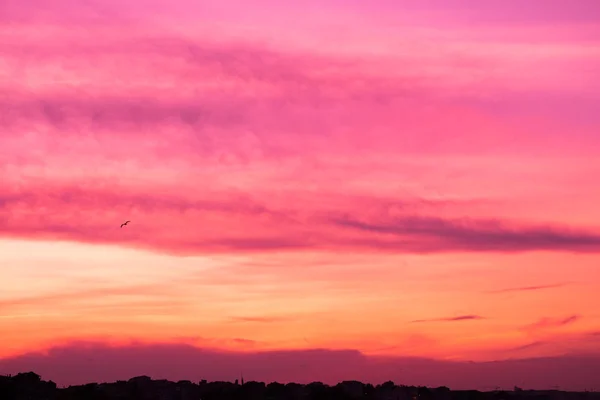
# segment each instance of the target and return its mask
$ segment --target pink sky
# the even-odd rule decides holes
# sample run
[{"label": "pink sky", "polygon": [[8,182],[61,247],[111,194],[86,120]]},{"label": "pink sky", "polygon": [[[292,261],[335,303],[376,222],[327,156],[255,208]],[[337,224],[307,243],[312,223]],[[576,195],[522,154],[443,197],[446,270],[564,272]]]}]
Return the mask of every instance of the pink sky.
[{"label": "pink sky", "polygon": [[[517,384],[551,388],[561,376],[563,386],[582,389],[593,385],[577,372],[600,358],[600,210],[600,113],[600,5],[596,0],[528,2],[508,1],[311,0],[306,2],[153,0],[147,2],[7,0],[0,7],[0,329],[0,372],[69,364],[84,351],[101,354],[106,343],[152,360],[168,349],[178,355],[184,344],[213,352],[254,365],[248,358],[283,353],[290,364],[319,348],[333,361],[331,378],[403,380],[388,363],[416,363],[412,371],[434,371],[426,377],[405,375],[406,382],[470,386],[468,381],[446,378],[448,368],[464,372],[464,361],[509,363],[476,379],[513,385],[509,371],[531,371],[530,379]],[[318,372],[270,376],[269,364],[255,369],[253,379],[317,379]],[[372,375],[336,356],[345,352],[375,364]],[[106,371],[89,367],[78,379],[103,379]],[[67,369],[53,369],[54,380],[69,383]],[[107,369],[124,362],[116,356],[102,364]],[[55,347],[47,356],[25,355]],[[140,350],[129,341],[146,343]]]}]

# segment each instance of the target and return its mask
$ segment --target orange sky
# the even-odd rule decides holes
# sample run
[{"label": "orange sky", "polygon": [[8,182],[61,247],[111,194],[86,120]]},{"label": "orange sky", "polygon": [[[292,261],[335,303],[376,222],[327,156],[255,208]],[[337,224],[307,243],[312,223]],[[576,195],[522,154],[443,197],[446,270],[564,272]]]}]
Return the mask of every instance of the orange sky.
[{"label": "orange sky", "polygon": [[[507,255],[462,253],[429,255],[407,254],[358,254],[309,251],[244,255],[214,255],[179,257],[126,249],[115,246],[43,241],[2,240],[4,278],[2,282],[1,321],[4,356],[75,339],[143,340],[193,343],[201,346],[247,350],[312,348],[357,349],[370,354],[416,355],[456,359],[487,359],[560,354],[565,351],[587,351],[592,344],[572,338],[598,329],[598,313],[594,306],[598,291],[597,275],[597,256],[546,252]],[[549,344],[525,352],[517,348],[541,340]],[[462,316],[474,316],[460,321],[438,321]]]}]

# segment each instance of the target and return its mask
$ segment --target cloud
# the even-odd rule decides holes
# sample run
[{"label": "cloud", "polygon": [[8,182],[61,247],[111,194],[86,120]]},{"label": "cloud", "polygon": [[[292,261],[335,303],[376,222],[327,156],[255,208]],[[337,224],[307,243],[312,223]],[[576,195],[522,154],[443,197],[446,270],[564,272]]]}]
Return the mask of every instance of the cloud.
[{"label": "cloud", "polygon": [[255,316],[251,317],[247,316],[245,317],[231,317],[231,320],[235,322],[239,322],[262,323],[271,323],[287,321],[291,318],[290,317],[270,316]]},{"label": "cloud", "polygon": [[[195,199],[188,194],[179,194],[154,196],[125,188],[122,194],[109,189],[64,189],[58,188],[41,191],[0,195],[0,213],[12,216],[1,221],[0,232],[12,237],[51,238],[101,243],[119,243],[175,253],[198,254],[207,251],[258,251],[311,248],[315,249],[362,248],[364,252],[378,249],[393,252],[499,251],[506,252],[541,250],[570,251],[597,251],[600,239],[591,234],[574,233],[568,230],[562,232],[555,228],[508,228],[497,222],[493,225],[486,221],[469,221],[465,223],[440,218],[406,217],[394,225],[370,225],[347,220],[320,221],[320,215],[328,210],[293,208],[293,204],[278,209],[245,195],[211,193]],[[234,236],[227,232],[237,226],[257,225],[259,221],[262,226],[252,231],[244,230]],[[124,216],[133,221],[127,231],[114,229]],[[165,236],[168,230],[182,224],[194,227],[189,229]],[[41,206],[54,212],[41,214],[36,211]],[[390,240],[381,234],[399,236],[401,240]],[[78,218],[73,218],[70,210],[77,210]],[[336,231],[340,233],[333,238],[327,233]],[[361,231],[361,235],[352,234],[352,230]],[[378,200],[373,199],[371,204],[376,205]]]},{"label": "cloud", "polygon": [[[357,55],[327,52],[317,47],[294,46],[292,41],[248,40],[238,32],[219,40],[220,35],[180,34],[151,25],[108,24],[109,18],[80,30],[23,20],[15,26],[0,26],[6,34],[0,64],[8,79],[2,82],[0,149],[0,235],[7,237],[109,243],[180,254],[318,249],[423,253],[456,251],[505,252],[544,250],[598,252],[598,235],[551,227],[493,226],[472,214],[481,214],[483,205],[472,200],[496,201],[486,182],[502,188],[502,196],[519,198],[519,181],[556,175],[556,166],[542,174],[532,172],[539,164],[509,160],[518,149],[559,149],[561,155],[575,143],[592,150],[594,135],[573,141],[554,136],[562,145],[546,146],[553,121],[533,132],[522,116],[514,119],[465,104],[465,96],[476,102],[507,91],[496,75],[508,54],[514,59],[524,52],[522,43],[500,43],[490,54],[489,47],[449,38],[445,52],[420,44],[436,42],[419,31],[410,32],[412,39],[389,47],[402,49],[395,58],[369,50]],[[586,46],[547,47],[542,54],[570,60],[595,56]],[[457,193],[452,199],[430,204],[419,187],[432,185]],[[61,14],[79,16],[89,12],[69,1]],[[126,232],[112,229],[125,218],[134,222]],[[452,218],[467,213],[473,216],[470,224],[461,224]],[[14,15],[25,16],[22,5],[11,4]],[[580,165],[559,165],[583,176]],[[565,68],[547,81],[563,82]],[[491,213],[508,215],[501,201]],[[503,81],[512,82],[525,71],[521,68]],[[204,13],[186,3],[192,15]],[[544,100],[551,89],[542,82]],[[371,213],[386,214],[382,219],[371,219]],[[142,13],[148,10],[133,8],[126,13]],[[103,14],[95,5],[91,13]],[[337,211],[348,216],[336,219]]]},{"label": "cloud", "polygon": [[558,318],[543,318],[532,324],[525,326],[523,329],[530,332],[560,327],[572,324],[580,320],[581,316],[575,314],[566,317]]},{"label": "cloud", "polygon": [[232,339],[233,342],[245,345],[253,345],[257,343],[255,340],[240,338],[236,338]]},{"label": "cloud", "polygon": [[590,0],[585,0],[575,3],[565,0],[553,0],[543,5],[539,4],[528,4],[524,7],[519,7],[514,3],[499,1],[492,1],[484,4],[467,0],[453,0],[449,2],[439,0],[435,0],[427,3],[427,7],[448,12],[457,20],[487,27],[501,25],[523,25],[528,27],[540,25],[551,25],[593,23],[600,15],[597,9]]},{"label": "cloud", "polygon": [[579,315],[572,315],[570,316],[565,318],[559,321],[559,325],[561,326],[570,324],[575,322],[581,318]]},{"label": "cloud", "polygon": [[[498,76],[499,68],[490,68],[506,63],[506,57],[523,51],[523,42],[514,49],[499,49],[500,58],[486,50],[491,44],[466,46],[454,38],[444,50],[423,56],[430,48],[431,38],[421,38],[419,32],[409,32],[414,40],[401,44],[405,51],[394,57],[322,55],[314,48],[309,51],[291,51],[287,48],[258,41],[251,43],[241,37],[222,40],[178,36],[167,32],[127,29],[122,26],[104,30],[93,27],[76,33],[58,28],[46,33],[35,25],[31,25],[17,46],[9,38],[2,44],[5,74],[16,78],[4,82],[5,100],[0,105],[6,130],[45,123],[63,131],[110,130],[132,127],[139,129],[161,129],[166,126],[194,129],[203,136],[218,136],[209,130],[215,127],[226,129],[245,127],[273,140],[272,130],[288,134],[326,134],[353,125],[352,136],[356,136],[369,126],[372,140],[376,140],[380,131],[391,132],[403,140],[386,135],[386,142],[393,140],[404,146],[416,143],[437,147],[432,129],[425,129],[420,122],[428,113],[425,109],[432,103],[442,105],[448,112],[437,112],[436,119],[428,119],[428,127],[446,128],[451,124],[459,127],[452,134],[470,139],[470,147],[476,142],[503,139],[491,127],[500,121],[486,121],[481,113],[471,113],[465,107],[440,99],[455,98],[487,99],[517,81],[515,76]],[[422,133],[424,140],[400,134],[403,130]],[[383,118],[396,129],[372,123],[374,118]],[[528,86],[542,76],[537,69],[526,82]],[[487,136],[469,134],[467,128],[484,130]],[[566,57],[574,58],[570,48],[566,46]],[[590,57],[596,56],[595,49],[587,49]],[[74,82],[76,87],[65,85],[65,81]],[[560,51],[555,50],[542,53],[553,55]],[[506,83],[490,87],[501,79]],[[451,146],[452,142],[444,141],[443,147]],[[464,151],[464,143],[455,147]],[[454,118],[458,113],[466,118]]]},{"label": "cloud", "polygon": [[518,346],[514,348],[511,349],[511,351],[518,351],[529,350],[529,349],[538,347],[542,346],[546,344],[546,342],[542,341],[536,341],[534,342],[528,343],[524,345]]},{"label": "cloud", "polygon": [[[499,348],[487,354],[489,358],[502,358],[513,357],[520,358],[535,357],[542,354],[547,357],[568,354],[593,355],[598,354],[599,337],[595,336],[593,331],[577,329],[571,330],[559,330],[538,328],[533,340],[511,347]],[[557,327],[565,324],[565,319],[556,318],[555,322]],[[534,333],[532,330],[527,333]]]},{"label": "cloud", "polygon": [[[327,56],[309,52],[291,52],[258,43],[249,44],[237,39],[226,43],[202,39],[192,40],[174,36],[133,36],[124,34],[106,37],[106,32],[98,34],[104,38],[100,43],[96,35],[81,32],[88,40],[67,46],[58,38],[28,40],[19,47],[7,42],[3,56],[9,73],[18,77],[17,67],[22,61],[43,62],[59,68],[70,59],[80,60],[69,69],[55,69],[52,75],[32,64],[26,66],[29,72],[39,74],[36,81],[26,82],[13,80],[3,83],[10,100],[1,102],[0,107],[6,110],[4,117],[9,126],[26,122],[28,117],[34,122],[45,122],[60,128],[76,129],[83,122],[90,123],[95,129],[126,126],[149,127],[153,124],[179,123],[200,128],[216,125],[231,128],[241,124],[264,125],[296,131],[332,123],[325,118],[327,112],[357,121],[363,117],[342,112],[336,104],[342,102],[348,107],[378,108],[382,111],[395,100],[426,98],[426,93],[433,93],[435,84],[444,84],[434,75],[391,75],[374,68],[368,59]],[[78,80],[78,91],[59,84],[69,76]],[[317,124],[302,119],[308,111],[320,118]],[[116,71],[121,77],[117,81],[109,79]],[[143,71],[131,68],[132,64],[144,67]],[[161,75],[162,82],[151,81]],[[44,86],[32,84],[43,80]],[[298,126],[288,126],[292,119]],[[270,113],[275,108],[281,115]]]},{"label": "cloud", "polygon": [[388,241],[390,247],[420,249],[424,252],[433,251],[456,251],[460,250],[471,251],[485,251],[516,252],[536,250],[545,250],[587,252],[596,252],[600,250],[600,234],[577,231],[571,229],[546,226],[520,226],[497,220],[479,220],[467,218],[459,219],[447,219],[434,217],[412,216],[391,219],[383,222],[364,222],[351,217],[336,218],[331,220],[333,224],[355,230],[393,238]]},{"label": "cloud", "polygon": [[[128,309],[132,311],[145,309],[155,313],[159,313],[164,310],[184,306],[186,302],[173,296],[174,291],[165,287],[164,283],[106,286],[94,286],[84,289],[67,291],[63,290],[32,296],[16,298],[0,299],[0,313],[7,313],[9,317],[19,315],[19,310],[23,310],[24,315],[30,315],[42,311],[47,315],[52,315],[54,310],[58,309],[62,312],[66,312],[69,308],[74,306],[80,311],[91,312],[97,309],[117,309],[121,312]],[[103,304],[98,304],[98,299],[102,299]]]},{"label": "cloud", "polygon": [[[216,252],[290,251],[303,249],[332,250],[351,248],[361,252],[383,251],[394,253],[437,253],[463,251],[478,252],[514,252],[537,251],[598,252],[600,248],[600,235],[561,227],[543,226],[529,226],[495,220],[457,219],[408,215],[387,218],[386,222],[367,223],[353,217],[335,217],[343,208],[359,216],[366,206],[381,215],[389,214],[390,203],[377,197],[331,197],[332,202],[324,208],[319,204],[288,201],[283,198],[276,202],[267,195],[253,195],[238,191],[215,190],[205,191],[192,185],[178,192],[164,191],[159,187],[131,187],[124,185],[114,189],[107,184],[82,181],[80,185],[40,184],[37,188],[32,184],[25,190],[10,187],[0,189],[0,215],[6,216],[0,222],[0,236],[19,238],[69,240],[92,243],[105,243],[136,247],[174,254],[198,254]],[[395,199],[403,209],[434,209],[438,206],[411,199]],[[124,217],[133,221],[126,229],[116,229]],[[539,290],[542,286],[509,290]],[[446,207],[461,207],[460,202]]]},{"label": "cloud", "polygon": [[432,322],[455,322],[459,321],[478,320],[484,319],[486,318],[476,315],[463,315],[459,316],[453,317],[440,318],[432,319],[416,320],[412,321],[413,323]]},{"label": "cloud", "polygon": [[318,350],[251,352],[223,352],[187,345],[161,344],[106,345],[99,343],[76,343],[50,349],[44,353],[30,353],[0,360],[0,373],[14,373],[31,370],[41,374],[43,379],[54,380],[58,385],[79,384],[94,381],[113,381],[142,375],[173,380],[188,379],[196,382],[201,379],[234,381],[242,370],[244,377],[249,380],[309,383],[313,381],[336,383],[343,380],[356,379],[366,382],[381,383],[390,379],[399,384],[437,386],[444,385],[454,389],[480,389],[497,386],[511,388],[515,385],[528,388],[547,389],[557,384],[566,390],[581,390],[593,388],[597,381],[594,372],[600,368],[600,359],[596,357],[569,356],[487,362],[468,362],[438,361],[434,359],[367,356],[352,350]]},{"label": "cloud", "polygon": [[508,288],[489,291],[487,293],[507,293],[511,292],[530,291],[535,291],[555,288],[564,287],[570,283],[564,282],[562,283],[550,284],[546,285],[526,286],[522,287]]}]

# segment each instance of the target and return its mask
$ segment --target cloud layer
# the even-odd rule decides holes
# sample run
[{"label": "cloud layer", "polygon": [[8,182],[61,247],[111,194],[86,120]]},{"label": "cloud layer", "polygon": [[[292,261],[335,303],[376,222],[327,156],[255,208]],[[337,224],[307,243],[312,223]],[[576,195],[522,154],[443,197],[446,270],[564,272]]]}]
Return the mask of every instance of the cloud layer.
[{"label": "cloud layer", "polygon": [[238,378],[241,370],[246,381],[251,380],[308,383],[316,381],[332,384],[345,380],[357,379],[364,382],[379,383],[391,380],[398,384],[425,385],[432,387],[447,386],[454,390],[466,389],[493,390],[498,387],[510,390],[515,385],[530,389],[546,389],[557,386],[564,390],[592,390],[597,387],[594,373],[600,366],[600,361],[597,356],[576,356],[515,360],[486,363],[469,363],[449,361],[439,361],[423,358],[367,357],[359,352],[350,350],[334,351],[319,349],[300,351],[256,352],[247,353],[223,352],[182,345],[154,345],[106,346],[94,343],[82,343],[53,349],[44,354],[31,353],[16,358],[0,360],[0,373],[34,370],[45,379],[56,381],[57,385],[80,384],[96,381],[107,381],[126,380],[135,376],[146,375],[159,379],[200,381],[202,379],[232,381]]},{"label": "cloud layer", "polygon": [[[469,251],[598,251],[598,234],[591,223],[598,221],[583,174],[591,176],[600,168],[593,153],[598,117],[548,112],[544,98],[567,98],[574,89],[580,97],[593,80],[578,88],[574,79],[588,70],[564,76],[565,71],[600,62],[597,42],[584,41],[535,43],[540,57],[516,71],[528,44],[516,38],[482,44],[446,21],[446,51],[434,46],[436,30],[410,25],[405,28],[412,41],[385,43],[401,51],[382,51],[369,55],[360,47],[348,53],[323,53],[288,38],[288,46],[264,39],[246,40],[232,30],[226,39],[211,39],[201,31],[185,35],[139,23],[127,29],[105,16],[114,4],[83,9],[72,3],[63,3],[65,12],[97,14],[97,22],[66,29],[50,18],[45,24],[17,19],[23,6],[10,5],[15,20],[3,24],[2,89],[1,171],[2,234],[7,237],[61,239],[134,245],[175,253],[320,248],[383,249],[402,252]],[[556,208],[568,197],[581,207],[567,220]],[[128,237],[110,228],[124,218],[136,220]],[[509,110],[520,100],[512,95],[523,92],[528,97],[527,115]],[[526,181],[546,182],[532,193]],[[375,29],[366,42],[375,43],[381,31]],[[551,198],[547,207],[534,207],[532,203]],[[473,219],[471,223],[456,222],[465,215]],[[393,232],[404,237],[398,241],[388,236]],[[136,8],[122,13],[141,16]],[[187,229],[172,233],[185,222]]]}]

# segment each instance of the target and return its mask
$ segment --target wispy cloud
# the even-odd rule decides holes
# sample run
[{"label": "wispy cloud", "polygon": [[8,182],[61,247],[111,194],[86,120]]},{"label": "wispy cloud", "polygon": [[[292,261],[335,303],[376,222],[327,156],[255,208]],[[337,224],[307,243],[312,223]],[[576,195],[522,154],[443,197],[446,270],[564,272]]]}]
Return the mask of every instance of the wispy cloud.
[{"label": "wispy cloud", "polygon": [[33,296],[17,298],[4,299],[0,299],[0,310],[8,308],[28,306],[37,306],[54,302],[56,303],[67,302],[80,302],[87,299],[94,299],[100,297],[123,296],[135,297],[146,296],[156,297],[165,294],[164,286],[157,284],[146,284],[142,285],[137,285],[88,288],[81,290],[67,292],[63,291]]},{"label": "wispy cloud", "polygon": [[534,323],[533,323],[522,328],[526,331],[536,331],[554,328],[560,327],[572,324],[580,320],[582,316],[574,314],[566,317],[558,318],[543,318]]},{"label": "wispy cloud", "polygon": [[511,351],[520,351],[527,350],[545,345],[546,343],[547,342],[540,341],[536,341],[534,342],[528,343],[524,345],[518,346],[511,349]]},{"label": "wispy cloud", "polygon": [[503,293],[527,291],[534,291],[564,287],[570,283],[564,282],[562,283],[551,284],[545,285],[527,286],[510,288],[500,289],[488,291],[488,293]]},{"label": "wispy cloud", "polygon": [[231,317],[231,320],[235,322],[239,322],[262,323],[271,323],[282,322],[286,321],[290,319],[290,317],[275,316],[257,316],[251,317],[249,316],[243,317]]},{"label": "wispy cloud", "polygon": [[463,321],[478,320],[485,319],[484,317],[476,315],[460,315],[462,316],[450,317],[441,318],[427,319],[416,320],[410,321],[414,323],[433,322],[454,322]]},{"label": "wispy cloud", "polygon": [[242,338],[235,338],[231,340],[235,341],[234,342],[246,345],[252,345],[256,344],[256,341],[254,340]]},{"label": "wispy cloud", "polygon": [[[527,341],[522,344],[510,347],[498,348],[494,353],[497,358],[515,357],[523,357],[541,354],[554,355],[574,353],[581,354],[598,354],[598,343],[599,338],[594,336],[594,331],[586,330],[584,324],[582,328],[570,330],[556,330],[550,329],[537,332],[534,340]],[[560,318],[555,320],[557,326],[562,326]]]}]

